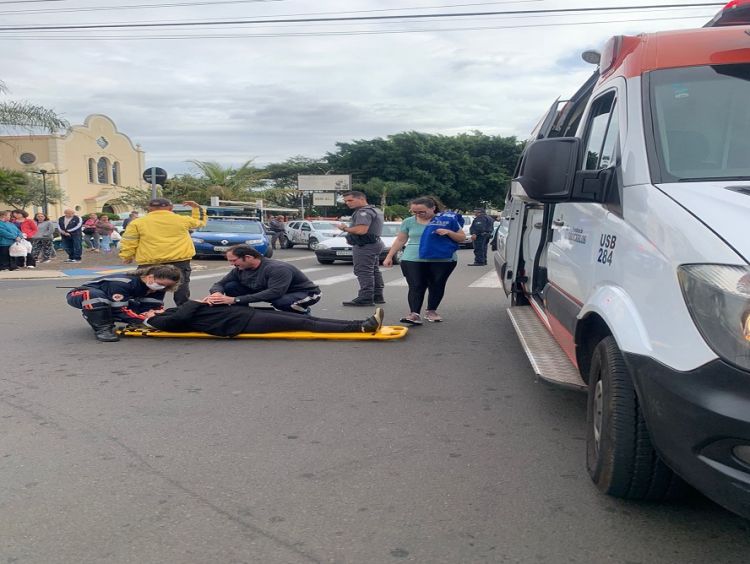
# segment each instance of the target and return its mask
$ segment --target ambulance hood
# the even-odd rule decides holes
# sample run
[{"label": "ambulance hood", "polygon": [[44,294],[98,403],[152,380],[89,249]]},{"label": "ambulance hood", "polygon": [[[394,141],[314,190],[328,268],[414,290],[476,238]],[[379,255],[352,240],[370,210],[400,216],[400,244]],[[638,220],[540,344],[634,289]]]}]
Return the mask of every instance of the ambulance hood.
[{"label": "ambulance hood", "polygon": [[660,184],[656,186],[689,211],[732,246],[746,261],[750,263],[750,181],[725,181],[723,182],[691,182]]}]

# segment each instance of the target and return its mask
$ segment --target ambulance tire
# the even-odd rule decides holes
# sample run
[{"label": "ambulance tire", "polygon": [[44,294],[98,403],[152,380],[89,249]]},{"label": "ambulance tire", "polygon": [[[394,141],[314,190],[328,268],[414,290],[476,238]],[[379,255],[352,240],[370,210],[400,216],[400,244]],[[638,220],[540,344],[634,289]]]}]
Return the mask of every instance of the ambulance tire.
[{"label": "ambulance tire", "polygon": [[589,379],[587,421],[587,470],[600,491],[609,495],[626,499],[658,501],[677,497],[685,485],[660,458],[653,447],[634,386],[614,337],[608,336],[598,343],[593,354]]},{"label": "ambulance tire", "polygon": [[264,254],[265,259],[266,258],[272,258],[273,254],[273,249],[269,244]]}]

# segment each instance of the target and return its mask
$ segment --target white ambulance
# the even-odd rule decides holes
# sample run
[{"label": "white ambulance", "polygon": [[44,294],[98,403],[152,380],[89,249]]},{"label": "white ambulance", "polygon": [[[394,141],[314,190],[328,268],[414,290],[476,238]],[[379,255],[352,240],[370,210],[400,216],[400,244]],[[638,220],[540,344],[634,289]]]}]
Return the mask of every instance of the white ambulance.
[{"label": "white ambulance", "polygon": [[537,127],[519,162],[504,214],[509,220],[508,235],[494,256],[495,267],[511,302],[509,314],[538,377],[588,392],[587,467],[592,479],[603,492],[623,498],[659,500],[670,496],[684,480],[732,511],[750,518],[750,24],[750,1],[733,1],[712,23],[718,27],[611,38],[601,53],[587,52],[584,58],[599,68],[570,100],[555,103]]}]

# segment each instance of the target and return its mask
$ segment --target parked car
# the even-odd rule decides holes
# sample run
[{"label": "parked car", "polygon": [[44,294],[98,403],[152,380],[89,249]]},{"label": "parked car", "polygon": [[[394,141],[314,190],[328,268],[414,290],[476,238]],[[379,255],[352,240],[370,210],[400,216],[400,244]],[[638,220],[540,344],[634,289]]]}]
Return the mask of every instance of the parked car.
[{"label": "parked car", "polygon": [[470,232],[470,228],[473,221],[475,217],[474,215],[463,215],[464,220],[465,222],[463,228],[466,237],[464,241],[459,244],[460,248],[473,248],[473,242],[471,238]]},{"label": "parked car", "polygon": [[339,222],[319,220],[296,220],[288,223],[286,227],[286,248],[291,248],[295,245],[304,245],[312,250],[316,250],[320,242],[326,239],[336,236],[341,233],[337,226]]},{"label": "parked car", "polygon": [[206,226],[196,229],[192,234],[192,239],[196,249],[196,256],[223,256],[230,246],[238,244],[247,244],[252,246],[265,257],[270,258],[273,252],[261,221],[250,219],[236,219],[224,218],[218,219],[208,218]]},{"label": "parked car", "polygon": [[[345,234],[339,232],[335,237],[329,238],[322,241],[318,244],[315,250],[316,257],[319,263],[324,264],[332,264],[336,261],[349,262],[353,262],[352,246],[346,241]],[[384,249],[380,257],[380,263],[384,260],[388,253],[399,231],[400,222],[384,222],[382,234],[381,238],[384,244]],[[398,264],[403,251],[399,251],[394,258],[394,264]]]}]

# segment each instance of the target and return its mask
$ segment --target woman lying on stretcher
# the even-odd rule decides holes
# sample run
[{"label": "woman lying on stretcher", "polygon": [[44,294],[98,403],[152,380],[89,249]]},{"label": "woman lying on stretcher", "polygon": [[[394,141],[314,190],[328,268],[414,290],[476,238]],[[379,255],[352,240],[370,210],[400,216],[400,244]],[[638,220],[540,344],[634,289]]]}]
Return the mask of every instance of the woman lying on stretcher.
[{"label": "woman lying on stretcher", "polygon": [[183,305],[160,312],[146,312],[144,324],[149,327],[168,332],[201,332],[223,337],[231,337],[241,334],[256,334],[295,331],[306,331],[320,333],[343,333],[350,332],[377,333],[383,325],[383,309],[377,308],[372,316],[364,320],[353,321],[321,318],[289,312],[262,310],[240,305],[211,305],[203,302],[189,301]]}]

